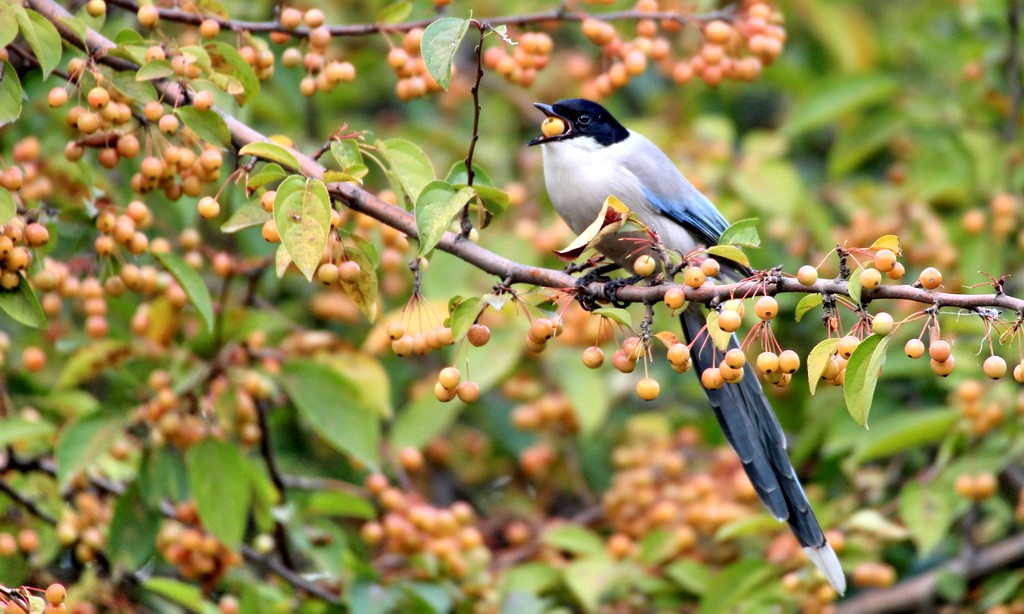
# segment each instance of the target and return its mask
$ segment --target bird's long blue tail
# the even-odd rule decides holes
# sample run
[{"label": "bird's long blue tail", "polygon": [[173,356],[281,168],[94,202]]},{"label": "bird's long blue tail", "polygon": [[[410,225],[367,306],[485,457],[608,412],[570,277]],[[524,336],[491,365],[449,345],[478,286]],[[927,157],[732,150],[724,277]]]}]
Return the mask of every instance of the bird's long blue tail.
[{"label": "bird's long blue tail", "polygon": [[[787,454],[785,436],[751,365],[747,363],[742,381],[735,384],[727,383],[718,390],[704,390],[727,440],[737,453],[748,476],[761,500],[776,519],[787,522],[808,556],[823,573],[835,590],[841,594],[846,590],[845,576],[835,553],[825,538]],[[691,304],[681,315],[682,328],[688,341],[693,342],[691,356],[697,373],[718,365],[714,344],[703,329],[706,321],[699,305]],[[729,347],[740,347],[733,335]]]}]

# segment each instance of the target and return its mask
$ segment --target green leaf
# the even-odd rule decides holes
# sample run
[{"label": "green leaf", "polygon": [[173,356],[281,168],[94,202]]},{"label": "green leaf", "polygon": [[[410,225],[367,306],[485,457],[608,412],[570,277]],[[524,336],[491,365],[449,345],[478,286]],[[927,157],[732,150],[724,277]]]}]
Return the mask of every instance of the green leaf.
[{"label": "green leaf", "polygon": [[17,211],[17,206],[12,195],[6,188],[0,187],[0,224],[5,224],[11,220],[15,215]]},{"label": "green leaf", "polygon": [[[84,21],[75,16],[67,15],[69,16],[57,16],[57,21],[64,25],[74,33],[78,40],[78,41],[85,42],[86,40],[88,29]],[[97,26],[102,25],[102,21],[97,22]],[[88,15],[88,13],[79,12],[82,14]]]},{"label": "green leaf", "polygon": [[541,541],[546,544],[574,554],[595,556],[605,554],[604,540],[595,533],[578,524],[570,523],[561,523],[545,530],[541,536]]},{"label": "green leaf", "polygon": [[882,539],[892,541],[898,541],[909,537],[909,533],[905,527],[890,520],[874,509],[863,509],[853,514],[846,523],[849,528],[864,532]]},{"label": "green leaf", "polygon": [[735,245],[755,248],[760,246],[760,240],[757,229],[758,222],[758,218],[748,218],[734,223],[727,228],[722,234],[718,242],[721,245]]},{"label": "green leaf", "polygon": [[379,468],[380,424],[376,409],[360,400],[356,383],[351,381],[337,370],[312,360],[301,359],[288,362],[283,369],[282,384],[301,415],[313,426],[316,433],[339,451],[351,455],[372,469]]},{"label": "green leaf", "polygon": [[252,493],[247,471],[245,458],[238,445],[208,437],[189,448],[185,454],[185,461],[191,495],[195,500],[198,513],[205,528],[231,548],[237,547],[241,542],[245,532]]},{"label": "green leaf", "polygon": [[[809,354],[807,361],[807,369],[810,395],[814,395],[815,391],[830,358],[834,354],[840,338],[830,338],[822,341],[815,346]],[[847,372],[847,379],[850,373]]]},{"label": "green leaf", "polygon": [[893,77],[878,73],[862,73],[850,75],[840,75],[818,80],[812,86],[808,87],[805,95],[791,108],[787,120],[781,128],[782,132],[792,137],[801,133],[821,127],[869,106],[889,100],[900,90],[900,82]]},{"label": "green leaf", "polygon": [[254,70],[242,57],[235,47],[226,43],[218,41],[205,43],[204,47],[209,57],[212,73],[209,77],[212,82],[224,91],[237,97],[242,104],[258,95],[260,91],[260,82]]},{"label": "green leaf", "polygon": [[388,163],[391,171],[398,182],[398,186],[408,197],[410,203],[416,203],[423,188],[429,183],[435,179],[435,172],[431,161],[419,147],[409,140],[395,138],[377,142],[377,144]]},{"label": "green leaf", "polygon": [[249,176],[246,182],[246,186],[250,191],[254,191],[268,184],[282,180],[288,176],[288,175],[280,165],[271,162],[264,164],[260,170],[254,174]]},{"label": "green leaf", "polygon": [[212,330],[214,323],[213,305],[209,290],[198,273],[186,264],[181,257],[173,253],[155,253],[154,256],[174,278],[185,292],[190,301],[202,318],[208,330]]},{"label": "green leaf", "polygon": [[666,575],[688,592],[698,596],[703,595],[711,579],[710,571],[706,565],[693,559],[682,559],[671,564],[665,569]]},{"label": "green leaf", "polygon": [[106,553],[112,562],[133,571],[143,567],[155,554],[155,544],[162,520],[159,510],[150,508],[143,497],[138,482],[132,482],[122,494],[116,498],[113,517],[109,527],[108,543]]},{"label": "green leaf", "polygon": [[227,124],[219,114],[211,110],[201,110],[193,106],[178,107],[175,112],[184,124],[194,132],[206,143],[219,143],[224,146],[231,145],[231,136]]},{"label": "green leaf", "polygon": [[376,320],[378,309],[378,282],[375,265],[370,259],[369,255],[361,249],[353,246],[345,246],[344,254],[346,259],[357,262],[360,267],[360,274],[354,282],[340,280],[340,285],[371,323]]},{"label": "green leaf", "polygon": [[872,335],[862,340],[851,356],[847,365],[844,386],[844,395],[850,415],[866,429],[875,389],[881,368],[885,361],[885,352],[891,336]]},{"label": "green leaf", "polygon": [[424,255],[429,253],[441,239],[452,221],[474,196],[474,191],[470,188],[464,188],[456,192],[447,182],[436,180],[424,186],[415,203],[415,215],[417,230],[419,237],[419,254]]},{"label": "green leaf", "polygon": [[93,342],[79,347],[65,364],[56,384],[56,389],[64,389],[73,388],[97,377],[106,369],[116,366],[117,362],[132,350],[122,341],[107,339]]},{"label": "green leaf", "polygon": [[871,438],[860,438],[861,445],[856,448],[851,462],[857,464],[888,457],[910,450],[920,448],[938,443],[948,434],[961,415],[959,411],[951,409],[924,411],[908,411],[888,416],[874,429]]},{"label": "green leaf", "polygon": [[55,446],[55,458],[57,469],[57,478],[62,487],[67,485],[73,474],[80,470],[85,470],[101,455],[106,453],[112,443],[123,430],[122,419],[105,414],[90,414],[74,420],[62,429]]},{"label": "green leaf", "polygon": [[[4,61],[0,66],[1,73],[0,78],[0,128],[13,122],[20,117],[22,110],[22,87],[16,71],[10,63]],[[10,198],[9,192],[6,198]]]},{"label": "green leaf", "polygon": [[14,6],[21,6],[10,3],[0,3],[0,47],[5,47],[12,42],[17,35],[18,31],[17,19]]},{"label": "green leaf", "polygon": [[140,67],[136,73],[135,79],[138,81],[149,81],[157,79],[163,79],[175,73],[169,61],[161,59],[156,59],[147,62]]},{"label": "green leaf", "polygon": [[640,562],[645,565],[650,566],[660,565],[675,555],[678,550],[678,543],[673,537],[672,530],[665,528],[658,528],[648,532],[639,540],[640,556]]},{"label": "green leaf", "polygon": [[779,522],[774,517],[766,513],[761,513],[741,517],[719,527],[714,536],[716,542],[724,542],[735,538],[756,535],[769,535],[778,531]]},{"label": "green leaf", "polygon": [[730,173],[729,178],[730,184],[742,200],[750,204],[774,219],[792,219],[798,215],[798,210],[806,195],[804,181],[794,165],[789,160],[764,160],[739,173]]},{"label": "green leaf", "polygon": [[819,305],[823,303],[823,295],[819,293],[812,294],[808,294],[799,301],[795,309],[795,321],[800,322],[804,316],[811,310]]},{"label": "green leaf", "polygon": [[708,254],[736,262],[748,267],[750,266],[748,258],[739,248],[732,245],[716,245],[705,250]]},{"label": "green leaf", "polygon": [[440,86],[445,90],[449,89],[451,78],[452,66],[456,52],[469,27],[469,20],[460,18],[447,17],[434,20],[424,31],[421,42],[421,53],[429,73]]},{"label": "green leaf", "polygon": [[885,149],[890,143],[905,127],[906,121],[902,114],[890,110],[858,118],[855,122],[843,128],[840,132],[829,153],[828,162],[828,175],[833,178],[839,178],[851,172],[877,153]]},{"label": "green leaf", "polygon": [[292,259],[284,245],[279,245],[275,253],[275,270],[277,278],[282,278],[288,268],[292,263]]},{"label": "green leaf", "polygon": [[861,275],[863,268],[862,266],[858,266],[852,273],[849,278],[847,291],[850,298],[857,304],[861,303],[862,290]]},{"label": "green leaf", "polygon": [[331,142],[330,149],[332,156],[342,172],[354,166],[361,166],[365,167],[359,147],[358,141],[350,138],[336,140]]},{"label": "green leaf", "polygon": [[459,300],[455,305],[451,312],[449,323],[452,333],[453,340],[457,342],[464,337],[480,313],[482,299],[478,297],[470,297]]},{"label": "green leaf", "polygon": [[330,228],[331,208],[330,197],[323,183],[318,180],[292,176],[285,180],[278,188],[274,205],[274,217],[281,240],[292,260],[309,281],[311,281],[327,243]]},{"label": "green leaf", "polygon": [[386,5],[377,15],[376,23],[383,24],[392,24],[399,23],[405,20],[413,9],[410,0],[399,0]]},{"label": "green leaf", "polygon": [[28,282],[23,277],[17,289],[9,291],[0,291],[0,308],[16,321],[26,326],[43,329],[48,328],[48,322],[39,302]]},{"label": "green leaf", "polygon": [[264,209],[258,200],[252,200],[242,204],[221,227],[221,231],[225,233],[234,233],[244,229],[256,226],[261,226],[271,219],[272,215]]},{"label": "green leaf", "polygon": [[605,595],[611,587],[616,575],[616,565],[608,556],[594,556],[570,562],[563,570],[565,581],[570,590],[585,612],[589,613],[598,611],[599,606]]},{"label": "green leaf", "polygon": [[20,418],[6,418],[0,420],[0,446],[7,446],[39,439],[47,439],[52,436],[55,430],[52,423],[42,420],[28,420]]},{"label": "green leaf", "polygon": [[605,386],[607,376],[594,369],[587,368],[581,361],[577,350],[562,350],[555,352],[552,347],[552,355],[544,361],[554,372],[555,380],[561,383],[561,388],[572,405],[579,424],[578,436],[582,438],[590,438],[602,427],[611,408],[611,397],[607,393]]},{"label": "green leaf", "polygon": [[22,35],[28,43],[39,63],[43,79],[46,79],[59,62],[62,55],[62,40],[55,26],[42,15],[32,9],[22,9],[19,7],[15,9],[15,15]]},{"label": "green leaf", "polygon": [[752,592],[762,585],[775,572],[775,568],[766,561],[754,559],[743,559],[726,567],[710,578],[703,593],[698,614],[716,614],[736,611],[739,605],[749,601]]},{"label": "green leaf", "polygon": [[592,314],[602,317],[607,318],[624,326],[628,329],[632,329],[632,319],[630,314],[625,308],[601,308],[593,310]]},{"label": "green leaf", "polygon": [[203,610],[204,601],[200,587],[164,577],[152,577],[143,581],[143,588],[168,600],[197,612]]},{"label": "green leaf", "polygon": [[183,458],[180,452],[166,447],[151,447],[144,455],[139,469],[138,480],[141,493],[149,507],[158,508],[163,500],[180,501],[188,498],[188,477]]},{"label": "green leaf", "polygon": [[280,165],[296,170],[300,170],[300,165],[294,154],[286,148],[278,144],[267,141],[261,141],[259,142],[249,143],[241,148],[238,153],[239,156],[248,155],[253,155],[259,158],[279,163]]},{"label": "green leaf", "polygon": [[194,45],[188,45],[179,48],[179,51],[187,62],[195,65],[204,70],[209,71],[212,65],[210,56],[205,48]]},{"label": "green leaf", "polygon": [[910,482],[902,487],[899,498],[899,512],[903,523],[907,528],[918,549],[918,557],[927,556],[946,536],[954,518],[957,501],[955,491],[950,489],[924,485],[919,482]]}]

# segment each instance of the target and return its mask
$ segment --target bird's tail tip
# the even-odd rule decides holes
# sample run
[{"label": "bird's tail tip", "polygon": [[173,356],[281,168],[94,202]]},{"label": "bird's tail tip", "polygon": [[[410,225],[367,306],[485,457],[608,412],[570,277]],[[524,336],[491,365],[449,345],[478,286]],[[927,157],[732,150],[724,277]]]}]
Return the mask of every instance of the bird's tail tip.
[{"label": "bird's tail tip", "polygon": [[846,579],[838,558],[831,545],[826,542],[821,546],[816,547],[808,546],[803,548],[807,556],[822,573],[831,585],[840,596],[844,595],[846,590]]}]

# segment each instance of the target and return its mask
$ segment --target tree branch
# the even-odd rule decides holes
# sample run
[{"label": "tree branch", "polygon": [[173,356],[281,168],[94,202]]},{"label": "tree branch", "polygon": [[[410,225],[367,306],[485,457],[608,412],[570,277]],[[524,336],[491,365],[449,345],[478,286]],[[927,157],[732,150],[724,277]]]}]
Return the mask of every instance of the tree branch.
[{"label": "tree branch", "polygon": [[[566,291],[578,291],[575,278],[561,271],[524,265],[503,257],[469,241],[460,240],[457,234],[447,232],[437,247],[486,272],[512,283],[530,284]],[[975,310],[991,306],[1024,315],[1024,300],[1003,294],[965,295],[931,291],[911,285],[884,285],[871,291],[863,290],[862,303],[877,299],[907,300],[930,306]],[[757,280],[717,286],[706,286],[696,289],[685,287],[687,300],[704,304],[736,297],[752,296],[756,294],[815,293],[849,296],[847,282],[839,280],[821,280],[810,286],[801,285],[795,278],[783,277],[778,282],[767,285]],[[346,203],[351,209],[365,214],[414,238],[418,236],[414,216],[404,209],[386,202],[369,192],[351,183],[335,183],[326,185],[332,197]],[[88,30],[87,47],[97,53],[99,61],[117,70],[138,70],[138,65],[106,53],[115,47],[114,43],[93,30]],[[69,14],[53,0],[29,0],[29,4],[53,23],[64,39],[80,47],[84,44],[61,20]],[[677,284],[662,284],[653,286],[632,285],[617,289],[617,300],[628,303],[656,302],[662,300],[665,291]],[[269,141],[267,137],[223,110],[215,108],[227,123],[234,145],[240,148],[249,143]],[[178,106],[189,103],[189,93],[176,83],[166,80],[153,80],[153,84],[168,103]],[[322,180],[325,168],[309,156],[295,151],[302,175]],[[582,290],[594,297],[604,297],[604,283],[594,282]]]},{"label": "tree branch", "polygon": [[[729,18],[733,12],[727,9],[699,14],[686,14],[674,11],[647,12],[628,10],[592,14],[579,11],[569,11],[561,6],[553,10],[519,15],[499,16],[482,20],[488,25],[520,26],[556,22],[579,22],[591,18],[607,21],[666,20],[682,24],[701,23],[718,18]],[[167,21],[197,25],[208,19],[215,21],[223,28],[254,33],[282,32],[302,37],[308,36],[310,29],[304,25],[289,31],[278,21],[251,21],[233,20],[181,10],[158,7],[160,18]],[[377,23],[327,26],[332,36],[362,36],[391,32],[405,32],[418,28],[425,28],[437,18],[433,17],[396,24]],[[134,12],[138,12],[139,4],[134,0],[108,0],[107,4]]]},{"label": "tree branch", "polygon": [[962,555],[942,566],[899,583],[887,589],[871,591],[843,601],[837,607],[836,614],[878,614],[887,612],[920,611],[928,606],[936,593],[937,585],[940,577],[945,574],[952,574],[963,577],[969,581],[993,571],[1024,560],[1024,534],[1017,534],[1005,540],[971,553],[969,557]]}]

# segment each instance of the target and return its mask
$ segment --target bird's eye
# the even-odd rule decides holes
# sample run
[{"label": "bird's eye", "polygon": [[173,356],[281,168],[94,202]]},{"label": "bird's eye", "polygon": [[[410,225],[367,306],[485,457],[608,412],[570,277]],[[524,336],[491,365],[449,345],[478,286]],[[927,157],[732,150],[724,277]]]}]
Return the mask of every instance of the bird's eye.
[{"label": "bird's eye", "polygon": [[577,118],[577,122],[581,125],[587,125],[591,122],[591,118],[589,114],[582,114]]}]

